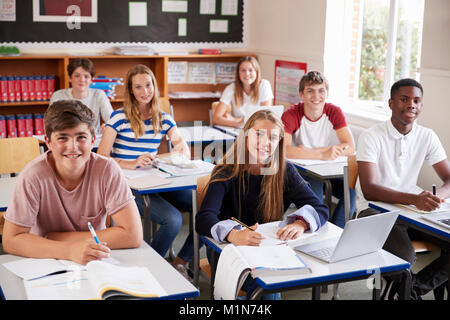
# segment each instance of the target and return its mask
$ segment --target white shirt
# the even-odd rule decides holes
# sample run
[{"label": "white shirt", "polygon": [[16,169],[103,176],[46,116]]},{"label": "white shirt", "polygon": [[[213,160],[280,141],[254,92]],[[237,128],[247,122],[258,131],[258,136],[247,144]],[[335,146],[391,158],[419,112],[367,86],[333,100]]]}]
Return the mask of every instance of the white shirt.
[{"label": "white shirt", "polygon": [[261,79],[259,87],[259,92],[258,99],[256,104],[251,101],[251,97],[244,92],[243,95],[243,105],[237,108],[234,100],[235,84],[233,83],[229,84],[225,89],[222,94],[220,101],[228,105],[232,105],[232,112],[231,112],[234,117],[245,117],[245,105],[252,105],[259,106],[263,102],[273,99],[273,94],[269,80]]},{"label": "white shirt", "polygon": [[[377,183],[386,187],[403,192],[414,193],[418,193],[417,180],[424,161],[426,161],[430,166],[447,159],[446,153],[439,139],[432,129],[426,128],[414,123],[412,130],[406,135],[401,134],[392,124],[390,119],[388,121],[376,125],[363,132],[358,139],[357,152],[357,161],[365,161],[377,164]],[[368,201],[364,198],[358,178],[356,185],[356,213],[368,208]]]},{"label": "white shirt", "polygon": [[113,109],[109,100],[106,95],[102,90],[89,88],[88,96],[82,99],[77,99],[72,96],[72,87],[67,89],[62,89],[55,92],[52,96],[50,100],[50,105],[55,102],[59,100],[76,100],[80,101],[88,107],[94,114],[96,118],[96,122],[95,127],[96,133],[101,133],[100,126],[100,116],[105,123],[109,120],[110,116],[113,111]]}]

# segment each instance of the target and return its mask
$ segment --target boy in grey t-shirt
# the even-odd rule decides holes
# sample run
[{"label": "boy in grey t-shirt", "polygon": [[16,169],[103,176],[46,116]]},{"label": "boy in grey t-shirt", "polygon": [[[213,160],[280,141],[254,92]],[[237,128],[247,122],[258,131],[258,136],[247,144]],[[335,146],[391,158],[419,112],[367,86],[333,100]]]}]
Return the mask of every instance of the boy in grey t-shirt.
[{"label": "boy in grey t-shirt", "polygon": [[[45,114],[44,121],[46,136],[46,141],[49,151],[32,160],[21,172],[15,186],[13,197],[5,215],[5,223],[3,237],[3,245],[5,252],[26,257],[66,259],[85,264],[89,261],[108,257],[111,249],[138,247],[142,241],[142,226],[137,208],[130,190],[120,169],[114,161],[91,152],[95,139],[94,128],[95,118],[91,110],[79,101],[73,100],[62,100],[50,105]],[[88,229],[89,221],[97,231],[101,244],[95,243]],[[105,223],[108,214],[114,218],[114,227],[106,228]]]}]

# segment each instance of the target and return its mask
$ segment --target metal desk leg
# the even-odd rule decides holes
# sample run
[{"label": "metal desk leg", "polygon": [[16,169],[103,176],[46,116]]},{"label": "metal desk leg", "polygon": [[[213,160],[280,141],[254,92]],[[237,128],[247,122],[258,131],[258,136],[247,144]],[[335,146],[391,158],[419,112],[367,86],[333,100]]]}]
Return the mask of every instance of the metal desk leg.
[{"label": "metal desk leg", "polygon": [[312,300],[320,300],[321,286],[314,286],[316,287],[312,287]]},{"label": "metal desk leg", "polygon": [[199,274],[199,237],[196,231],[195,230],[195,220],[197,212],[197,190],[193,188],[192,193],[192,215],[190,228],[190,232],[193,232],[193,245],[194,249],[193,266],[194,273],[193,275],[193,279],[195,286],[198,286]]},{"label": "metal desk leg", "polygon": [[211,266],[210,264],[211,270],[210,289],[210,296],[211,300],[214,300],[214,287],[215,275],[218,261],[219,257],[219,252],[218,254],[215,250],[211,250],[212,252],[210,259],[212,260],[210,260]]},{"label": "metal desk leg", "polygon": [[324,180],[325,190],[325,202],[328,207],[329,207],[329,216],[331,219],[332,212],[331,208],[332,204],[332,188],[331,181],[327,179],[328,180]]},{"label": "metal desk leg", "polygon": [[404,284],[400,286],[399,299],[402,300],[410,300],[412,282],[412,278],[411,273],[409,269],[407,269],[402,271],[402,284]]},{"label": "metal desk leg", "polygon": [[144,231],[144,241],[148,243],[150,246],[153,235],[152,225],[153,226],[151,219],[150,208],[150,198],[148,194],[143,194],[145,195],[142,195],[144,202],[145,206],[144,215]]}]

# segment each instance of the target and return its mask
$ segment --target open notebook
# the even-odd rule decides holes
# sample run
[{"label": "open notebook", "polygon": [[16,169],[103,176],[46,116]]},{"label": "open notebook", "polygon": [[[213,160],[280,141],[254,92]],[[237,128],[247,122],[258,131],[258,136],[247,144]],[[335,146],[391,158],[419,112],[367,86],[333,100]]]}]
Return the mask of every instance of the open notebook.
[{"label": "open notebook", "polygon": [[395,204],[397,205],[395,206],[403,207],[409,209],[418,213],[429,214],[434,213],[445,212],[450,211],[450,198],[446,199],[445,198],[445,202],[441,203],[439,208],[432,211],[427,211],[418,209],[416,206],[412,205]]},{"label": "open notebook", "polygon": [[166,296],[167,294],[160,284],[147,268],[143,267],[125,267],[114,265],[97,260],[89,262],[86,266],[86,269],[76,269],[72,271],[45,277],[34,280],[24,280],[25,289],[28,299],[33,300],[53,300],[106,299],[129,299],[146,298]]},{"label": "open notebook", "polygon": [[243,283],[250,273],[253,278],[269,275],[284,275],[310,273],[310,269],[296,253],[293,249],[286,245],[264,246],[255,247],[253,246],[236,246],[232,244],[225,246],[220,255],[216,271],[214,286],[214,297],[218,300],[234,300]]}]

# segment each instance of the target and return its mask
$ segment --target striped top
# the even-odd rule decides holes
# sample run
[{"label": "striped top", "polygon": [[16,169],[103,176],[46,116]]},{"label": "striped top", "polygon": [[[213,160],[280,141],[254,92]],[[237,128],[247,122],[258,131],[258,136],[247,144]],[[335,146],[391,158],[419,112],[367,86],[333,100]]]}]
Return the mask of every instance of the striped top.
[{"label": "striped top", "polygon": [[123,108],[114,111],[106,125],[114,129],[117,133],[115,141],[113,145],[111,156],[115,158],[130,160],[134,160],[144,153],[156,154],[163,138],[172,127],[176,127],[176,124],[173,118],[167,113],[161,112],[162,129],[159,133],[155,134],[152,123],[152,119],[148,119],[144,121],[145,133],[136,140],[130,123],[126,116]]}]

